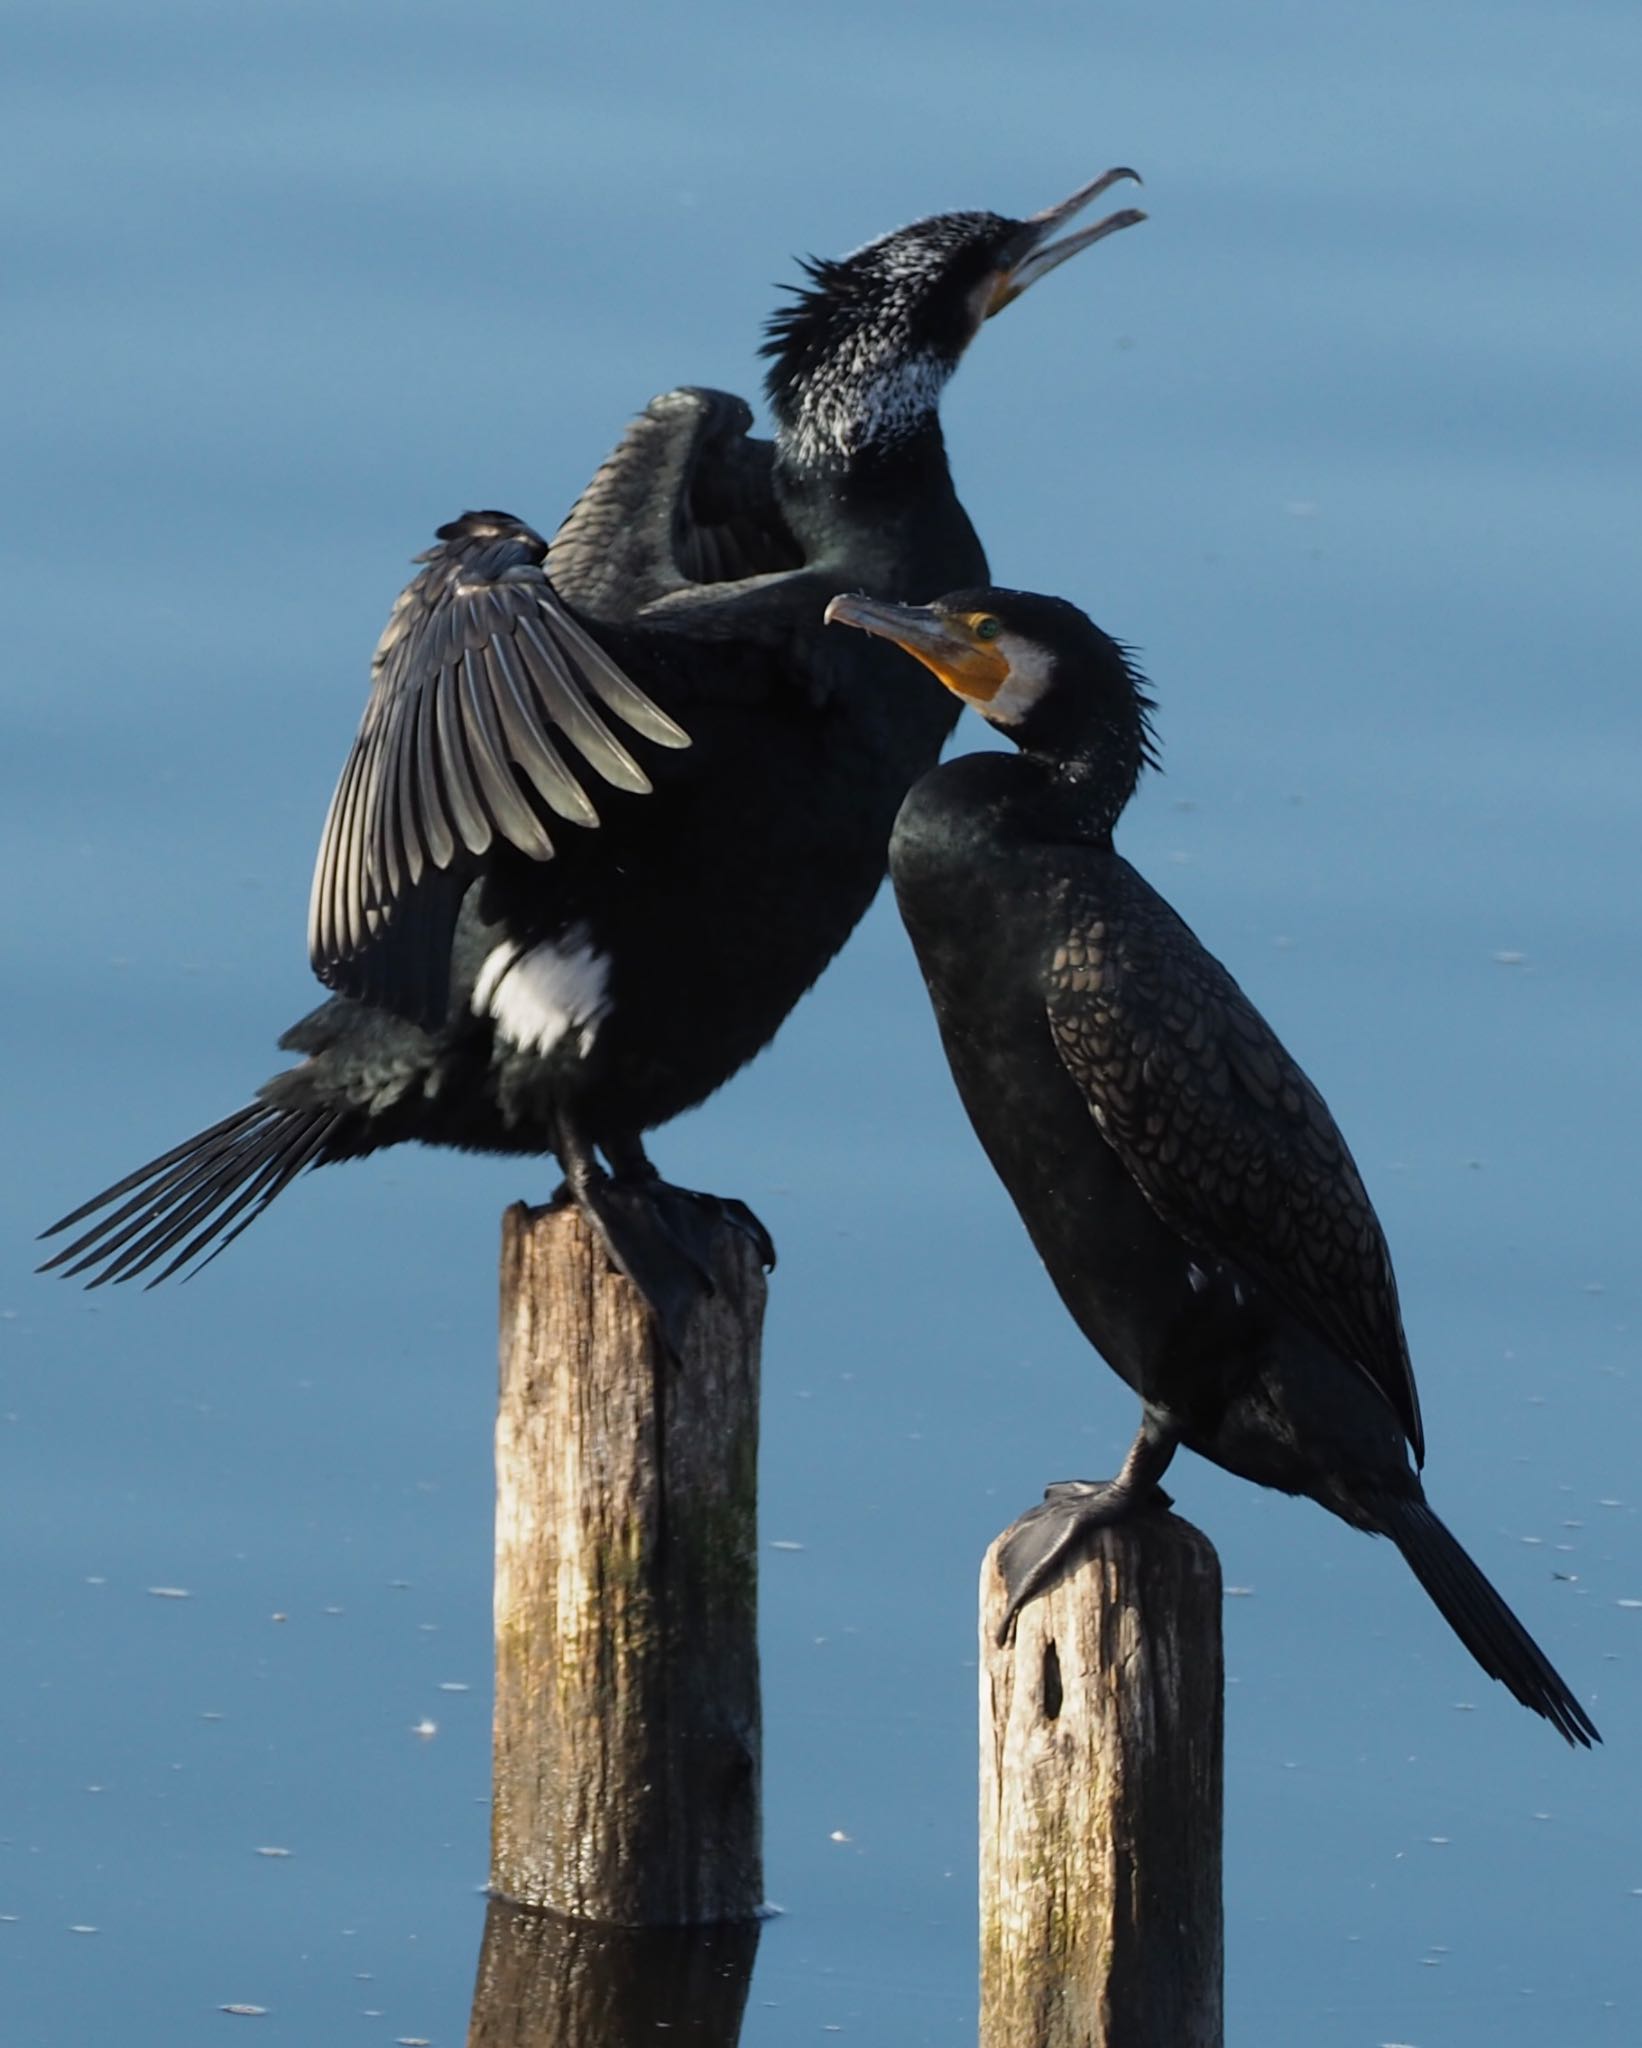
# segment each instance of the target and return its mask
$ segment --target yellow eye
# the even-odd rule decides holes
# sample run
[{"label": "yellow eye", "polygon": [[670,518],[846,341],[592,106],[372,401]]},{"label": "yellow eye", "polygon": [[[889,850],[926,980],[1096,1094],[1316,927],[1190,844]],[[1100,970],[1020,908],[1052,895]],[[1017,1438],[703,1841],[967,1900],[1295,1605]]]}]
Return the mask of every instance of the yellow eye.
[{"label": "yellow eye", "polygon": [[984,641],[991,641],[999,637],[1003,629],[1001,621],[994,616],[983,615],[974,622],[973,630],[977,638]]}]

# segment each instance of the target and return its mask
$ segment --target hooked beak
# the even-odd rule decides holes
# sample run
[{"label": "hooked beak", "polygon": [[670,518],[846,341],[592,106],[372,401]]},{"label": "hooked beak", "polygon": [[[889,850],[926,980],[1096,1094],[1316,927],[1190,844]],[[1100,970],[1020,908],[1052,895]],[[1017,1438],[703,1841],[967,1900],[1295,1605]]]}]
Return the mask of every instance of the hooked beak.
[{"label": "hooked beak", "polygon": [[1057,205],[1033,216],[1024,224],[1021,249],[999,275],[985,308],[984,317],[991,317],[1064,261],[1109,235],[1147,219],[1143,210],[1125,208],[1057,241],[1053,237],[1068,222],[1113,185],[1123,181],[1141,182],[1138,172],[1126,167],[1113,167]]},{"label": "hooked beak", "polygon": [[979,708],[991,702],[1010,674],[1009,660],[996,645],[976,642],[961,622],[933,608],[885,603],[859,595],[846,594],[833,597],[824,612],[824,623],[849,625],[894,642],[929,668],[950,691]]}]

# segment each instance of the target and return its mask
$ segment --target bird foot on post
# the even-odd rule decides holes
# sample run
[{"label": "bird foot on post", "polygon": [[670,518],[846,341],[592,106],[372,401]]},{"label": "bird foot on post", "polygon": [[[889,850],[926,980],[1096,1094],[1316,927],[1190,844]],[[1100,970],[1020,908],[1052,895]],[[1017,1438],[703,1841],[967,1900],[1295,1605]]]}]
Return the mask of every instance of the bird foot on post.
[{"label": "bird foot on post", "polygon": [[[637,1181],[663,1209],[675,1236],[687,1244],[692,1256],[704,1263],[710,1262],[717,1226],[724,1222],[743,1233],[751,1242],[765,1271],[773,1271],[778,1261],[772,1236],[753,1210],[737,1197],[723,1197],[665,1182],[656,1176]],[[613,1184],[623,1186],[625,1177],[618,1176]]]},{"label": "bird foot on post", "polygon": [[996,1641],[1005,1643],[1021,1608],[1059,1580],[1080,1561],[1094,1533],[1139,1513],[1167,1511],[1173,1498],[1155,1483],[1135,1484],[1122,1473],[1112,1480],[1055,1482],[1046,1488],[1043,1502],[1025,1511],[999,1539],[998,1564],[1008,1597]]},{"label": "bird foot on post", "polygon": [[613,1265],[630,1280],[649,1307],[675,1363],[683,1359],[689,1322],[702,1301],[716,1293],[713,1269],[715,1235],[722,1224],[728,1223],[748,1236],[766,1270],[775,1266],[775,1248],[767,1230],[745,1203],[673,1186],[651,1173],[614,1178],[589,1174],[577,1185],[567,1182],[555,1197],[554,1207],[573,1200],[595,1229]]},{"label": "bird foot on post", "polygon": [[1172,1460],[1178,1442],[1170,1420],[1149,1408],[1116,1476],[1108,1481],[1061,1481],[1047,1487],[1043,1503],[1029,1510],[998,1540],[998,1560],[1008,1599],[997,1640],[1003,1645],[1022,1606],[1051,1585],[1079,1560],[1093,1532],[1124,1520],[1136,1512],[1172,1507],[1171,1497],[1158,1484]]}]

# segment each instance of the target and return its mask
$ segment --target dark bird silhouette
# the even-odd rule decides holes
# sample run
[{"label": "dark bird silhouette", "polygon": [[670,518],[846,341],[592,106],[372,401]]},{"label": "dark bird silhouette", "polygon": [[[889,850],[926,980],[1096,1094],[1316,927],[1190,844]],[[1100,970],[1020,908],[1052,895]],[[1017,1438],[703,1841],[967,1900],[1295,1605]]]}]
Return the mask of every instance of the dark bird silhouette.
[{"label": "dark bird silhouette", "polygon": [[958,707],[890,651],[823,632],[824,603],[842,585],[913,596],[985,576],[985,557],[950,477],[938,413],[943,388],[982,322],[1076,252],[1143,217],[1131,209],[1069,231],[1071,219],[1130,171],[1117,169],[1029,221],[963,212],[921,220],[836,261],[809,263],[807,283],[771,318],[765,348],[774,441],[751,438],[748,406],[723,393],[685,388],[656,399],[630,427],[551,542],[503,512],[468,513],[442,530],[381,636],[365,715],[331,803],[315,874],[309,925],[312,963],[336,995],[281,1039],[303,1062],[271,1078],[252,1103],[105,1190],[52,1229],[95,1221],[49,1263],[102,1281],[168,1274],[227,1245],[302,1171],[406,1141],[557,1156],[569,1190],[675,1338],[678,1320],[706,1284],[704,1226],[726,1210],[774,1252],[750,1211],[665,1185],[648,1162],[642,1135],[707,1097],[762,1048],[847,938],[881,882],[895,809],[950,732]]},{"label": "dark bird silhouette", "polygon": [[1145,1506],[1182,1443],[1239,1477],[1314,1500],[1358,1529],[1390,1537],[1479,1666],[1575,1743],[1598,1739],[1591,1718],[1424,1498],[1424,1433],[1387,1245],[1355,1164],[1323,1100],[1228,973],[1113,846],[1113,830],[1153,752],[1149,699],[1125,651],[1072,606],[1052,597],[982,587],[953,593],[923,610],[840,596],[827,617],[899,643],[1013,742],[1018,751],[958,757],[923,777],[908,795],[893,830],[890,870],[962,1101],[1060,1294],[1083,1333],[1142,1399],[1142,1424],[1115,1480],[1058,1484],[1008,1532],[1001,1555],[1010,1617],[1060,1572],[1087,1531]]}]

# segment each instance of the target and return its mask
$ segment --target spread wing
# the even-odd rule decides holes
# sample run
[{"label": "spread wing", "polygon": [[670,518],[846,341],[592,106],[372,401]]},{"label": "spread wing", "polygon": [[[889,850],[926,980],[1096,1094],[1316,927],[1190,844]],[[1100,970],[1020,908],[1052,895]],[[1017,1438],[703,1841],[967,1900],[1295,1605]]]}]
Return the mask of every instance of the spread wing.
[{"label": "spread wing", "polygon": [[584,615],[612,629],[612,643],[638,662],[686,642],[695,658],[688,663],[687,706],[747,704],[793,694],[812,710],[827,703],[838,672],[859,666],[837,635],[821,632],[822,613],[845,577],[825,560],[813,565],[785,520],[775,489],[773,443],[751,437],[752,411],[739,397],[700,387],[682,387],[658,397],[632,422],[553,539],[545,566],[557,590]]},{"label": "spread wing", "polygon": [[568,611],[542,569],[548,546],[531,528],[504,514],[481,511],[446,525],[394,607],[373,659],[371,697],[327,814],[311,895],[309,941],[313,969],[327,985],[427,1021],[442,1009],[450,935],[472,863],[500,840],[538,861],[552,858],[554,819],[589,828],[600,821],[588,784],[645,792],[650,781],[626,744],[635,734],[664,748],[688,746],[687,734],[637,687]]},{"label": "spread wing", "polygon": [[1054,1044],[1108,1142],[1162,1220],[1206,1253],[1231,1259],[1362,1371],[1395,1410],[1421,1463],[1424,1435],[1387,1244],[1353,1159],[1320,1095],[1231,977],[1142,879],[1107,856],[1098,897],[1072,890],[1064,944],[1055,951],[1047,975],[1048,1014]]},{"label": "spread wing", "polygon": [[[470,513],[445,528],[395,606],[374,658],[371,697],[327,817],[314,879],[309,934],[313,969],[328,986],[430,1024],[442,1016],[448,992],[449,948],[463,897],[481,859],[498,841],[539,862],[552,858],[557,819],[585,828],[599,824],[597,786],[647,793],[651,782],[627,745],[634,735],[668,748],[688,746],[687,733],[637,686],[574,613],[612,631],[622,660],[653,655],[679,684],[678,637],[758,645],[789,633],[786,614],[766,602],[771,587],[802,571],[803,552],[782,519],[774,492],[772,444],[750,438],[751,412],[738,397],[683,388],[657,398],[627,429],[549,545],[526,524],[499,512]],[[724,675],[694,674],[704,696],[752,687],[733,661]]]},{"label": "spread wing", "polygon": [[631,621],[658,599],[674,597],[689,586],[730,583],[802,566],[803,552],[782,518],[773,487],[773,444],[750,437],[752,414],[743,400],[721,392],[687,386],[659,396],[633,421],[556,533],[545,561],[548,575],[567,602],[599,620]]}]

